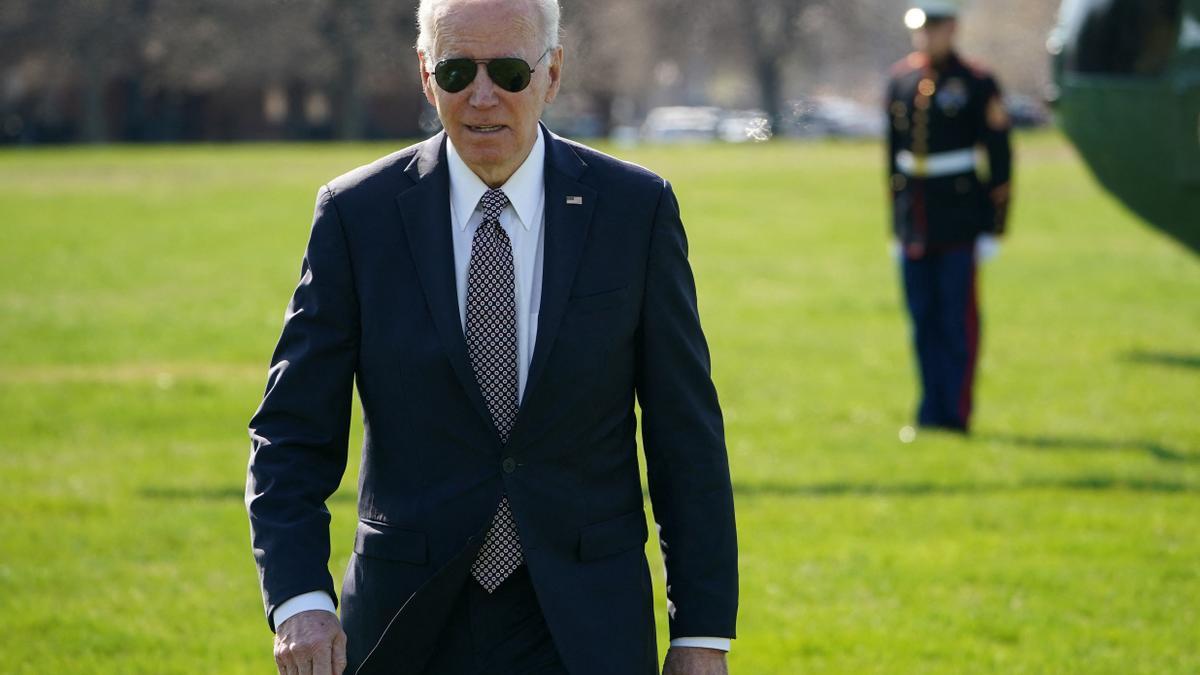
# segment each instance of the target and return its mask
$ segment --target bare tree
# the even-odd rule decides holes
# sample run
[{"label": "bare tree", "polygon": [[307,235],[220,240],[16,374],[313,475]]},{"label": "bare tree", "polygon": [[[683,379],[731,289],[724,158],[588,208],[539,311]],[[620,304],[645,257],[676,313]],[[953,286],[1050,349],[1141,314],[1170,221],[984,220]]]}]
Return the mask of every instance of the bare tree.
[{"label": "bare tree", "polygon": [[[424,105],[412,53],[416,0],[3,0],[0,4],[0,140],[145,140],[242,138],[354,138],[415,134]],[[815,89],[865,99],[877,92],[888,66],[909,49],[899,0],[746,0],[734,3],[711,0],[561,0],[568,56],[563,94],[551,115],[595,114],[603,134],[616,122],[630,123],[654,105],[721,105],[762,108],[777,124],[788,116],[787,99]],[[993,65],[1009,90],[1036,94],[1049,79],[1043,43],[1057,4],[1038,0],[1014,0],[1009,3],[973,3],[963,16],[963,51]]]},{"label": "bare tree", "polygon": [[4,12],[0,16],[0,35],[4,35],[4,61],[17,67],[34,63],[50,78],[44,84],[44,96],[60,98],[53,105],[62,105],[66,89],[79,91],[80,134],[85,141],[104,141],[109,135],[110,122],[106,109],[106,88],[112,78],[138,69],[137,35],[144,30],[150,10],[150,0],[60,0],[56,2],[36,2],[29,0],[6,0]]},{"label": "bare tree", "polygon": [[567,59],[564,67],[567,74],[563,91],[568,98],[577,93],[586,99],[586,106],[598,116],[602,134],[610,133],[614,123],[614,106],[619,97],[639,97],[649,85],[651,65],[655,57],[655,23],[645,10],[645,2],[641,0],[609,0],[605,2],[589,2],[585,0],[564,3],[564,41],[567,48]]},{"label": "bare tree", "polygon": [[800,29],[799,19],[805,7],[820,0],[744,0],[735,4],[734,26],[750,61],[749,67],[759,88],[761,107],[773,125],[777,128],[782,119],[784,63],[795,52]]}]

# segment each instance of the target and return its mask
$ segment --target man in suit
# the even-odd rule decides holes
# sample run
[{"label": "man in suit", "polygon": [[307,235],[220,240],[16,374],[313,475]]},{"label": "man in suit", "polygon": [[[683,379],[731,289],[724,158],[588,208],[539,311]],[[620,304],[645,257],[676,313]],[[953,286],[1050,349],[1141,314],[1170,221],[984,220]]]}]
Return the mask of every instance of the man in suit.
[{"label": "man in suit", "polygon": [[[719,410],[677,203],[668,183],[650,172],[550,134],[537,120],[558,91],[563,65],[556,0],[424,0],[420,5],[418,57],[425,94],[437,110],[445,132],[339,177],[321,188],[299,283],[290,303],[261,406],[254,416],[247,496],[253,545],[280,674],[367,673],[645,675],[659,672],[633,406],[639,403],[649,492],[666,565],[671,644],[662,672],[695,675],[723,673],[737,608],[737,553],[732,494]],[[340,622],[330,574],[327,498],[337,489],[345,468],[352,391],[357,384],[365,426],[354,551],[343,581]]]}]

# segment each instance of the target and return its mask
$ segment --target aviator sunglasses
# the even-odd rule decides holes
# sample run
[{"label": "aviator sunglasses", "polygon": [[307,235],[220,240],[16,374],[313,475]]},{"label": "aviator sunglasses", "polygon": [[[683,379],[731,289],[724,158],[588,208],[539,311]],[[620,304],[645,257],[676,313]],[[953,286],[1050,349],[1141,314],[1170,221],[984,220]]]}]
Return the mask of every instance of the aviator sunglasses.
[{"label": "aviator sunglasses", "polygon": [[[516,93],[525,89],[530,83],[534,70],[524,59],[513,57],[506,57],[484,60],[478,60],[467,58],[455,58],[439,61],[434,68],[433,75],[439,87],[450,93],[456,93],[465,89],[475,78],[478,71],[478,64],[484,64],[489,77],[495,85],[509,92]],[[538,65],[551,50],[547,49],[534,65]]]}]

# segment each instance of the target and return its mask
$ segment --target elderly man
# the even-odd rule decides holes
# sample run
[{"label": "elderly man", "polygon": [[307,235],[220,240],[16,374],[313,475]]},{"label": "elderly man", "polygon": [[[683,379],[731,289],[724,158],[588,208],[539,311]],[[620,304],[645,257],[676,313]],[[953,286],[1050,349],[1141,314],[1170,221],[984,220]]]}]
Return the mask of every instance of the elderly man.
[{"label": "elderly man", "polygon": [[[649,491],[666,566],[671,643],[663,673],[723,674],[737,609],[737,553],[732,494],[723,431],[677,203],[668,183],[647,171],[554,136],[538,123],[543,108],[558,92],[563,65],[555,0],[422,0],[417,53],[425,95],[437,110],[445,132],[337,178],[321,188],[302,270],[273,359],[266,394],[253,420],[247,499],[254,549],[280,674],[360,673],[646,675],[659,672],[633,406],[639,402]],[[343,580],[340,623],[330,574],[327,498],[337,489],[345,468],[352,388],[357,383],[365,429],[354,552]]]}]

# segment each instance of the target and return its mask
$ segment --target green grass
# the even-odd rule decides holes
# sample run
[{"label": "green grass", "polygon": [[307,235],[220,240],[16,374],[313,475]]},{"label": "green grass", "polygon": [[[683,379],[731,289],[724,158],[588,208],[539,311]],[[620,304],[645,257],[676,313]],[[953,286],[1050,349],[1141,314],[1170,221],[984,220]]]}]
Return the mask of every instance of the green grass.
[{"label": "green grass", "polygon": [[[620,154],[668,176],[680,196],[727,425],[741,541],[742,603],[731,663],[735,673],[1195,673],[1200,667],[1200,269],[1196,258],[1134,220],[1098,188],[1056,134],[1021,137],[1013,235],[983,277],[984,339],[974,437],[924,434],[907,446],[896,435],[910,416],[916,392],[895,268],[887,251],[880,148],[872,144],[803,144],[622,150]],[[299,265],[318,184],[395,146],[244,145],[231,147],[62,149],[0,152],[0,655],[0,673],[265,673],[273,670],[241,498],[248,444],[245,427],[262,391],[268,360]],[[335,578],[348,557],[354,520],[353,471],[332,503]]]}]

